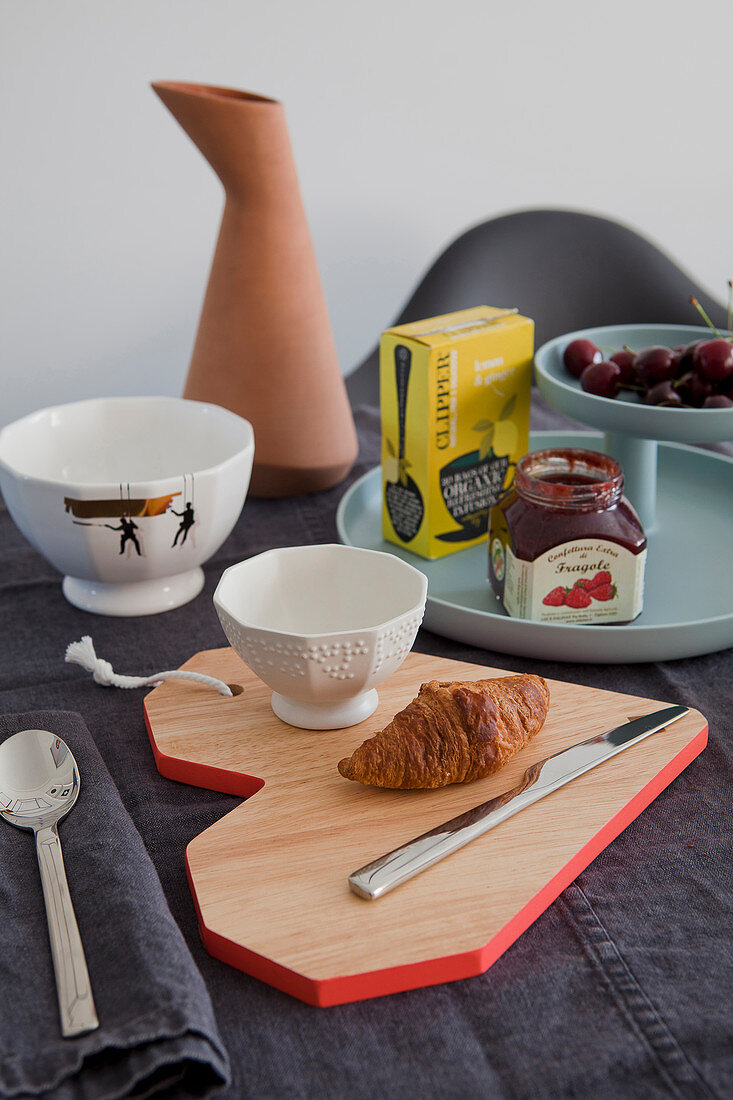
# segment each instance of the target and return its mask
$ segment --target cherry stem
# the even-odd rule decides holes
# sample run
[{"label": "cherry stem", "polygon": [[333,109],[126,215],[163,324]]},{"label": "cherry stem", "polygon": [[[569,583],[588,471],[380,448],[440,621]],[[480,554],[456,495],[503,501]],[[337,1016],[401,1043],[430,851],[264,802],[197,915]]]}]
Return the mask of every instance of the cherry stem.
[{"label": "cherry stem", "polygon": [[689,299],[690,303],[694,306],[703,318],[707,326],[715,333],[716,337],[722,339],[721,335],[698,300],[693,295]]},{"label": "cherry stem", "polygon": [[619,389],[627,390],[636,392],[641,393],[645,392],[645,387],[627,383],[619,383]]},{"label": "cherry stem", "polygon": [[627,344],[623,344],[623,350],[625,350],[629,353],[635,356],[638,353]]},{"label": "cherry stem", "polygon": [[729,292],[728,297],[727,326],[729,331],[733,330],[733,279],[728,279],[728,286]]}]

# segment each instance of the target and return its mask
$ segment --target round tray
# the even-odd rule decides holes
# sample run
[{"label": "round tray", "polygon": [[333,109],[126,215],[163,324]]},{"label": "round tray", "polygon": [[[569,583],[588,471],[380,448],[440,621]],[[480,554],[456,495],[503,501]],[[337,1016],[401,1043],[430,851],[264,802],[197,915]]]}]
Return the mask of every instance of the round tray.
[{"label": "round tray", "polygon": [[[352,485],[340,502],[337,514],[338,535],[343,543],[393,553],[419,568],[429,579],[424,626],[440,635],[493,651],[551,660],[591,663],[633,663],[684,658],[720,650],[733,645],[733,571],[730,567],[730,549],[733,544],[733,459],[681,445],[663,444],[659,446],[657,522],[649,536],[644,611],[633,624],[574,626],[508,618],[489,584],[487,551],[485,543],[431,562],[383,540],[381,533],[381,472],[377,466]],[[603,436],[584,432],[534,432],[530,438],[531,450],[559,445],[603,450]]]}]

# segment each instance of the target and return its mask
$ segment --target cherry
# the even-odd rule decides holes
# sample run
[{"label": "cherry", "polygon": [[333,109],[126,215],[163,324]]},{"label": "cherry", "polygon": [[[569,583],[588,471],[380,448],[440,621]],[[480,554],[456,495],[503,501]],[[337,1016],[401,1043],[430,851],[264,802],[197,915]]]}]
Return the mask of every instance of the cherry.
[{"label": "cherry", "polygon": [[716,394],[706,397],[703,403],[703,408],[733,408],[733,399],[722,394]]},{"label": "cherry", "polygon": [[580,383],[583,390],[596,396],[611,398],[616,397],[620,387],[622,374],[621,367],[615,362],[601,360],[588,365],[580,376]]},{"label": "cherry", "polygon": [[657,383],[648,390],[644,398],[645,404],[657,406],[680,407],[683,405],[682,399],[676,389],[675,389],[671,380],[667,379]]},{"label": "cherry", "polygon": [[673,378],[675,371],[675,361],[674,352],[669,347],[661,346],[651,346],[639,352],[636,358],[635,367],[635,377],[642,386],[649,388],[659,382]]},{"label": "cherry", "polygon": [[679,378],[675,385],[684,402],[693,406],[701,406],[706,398],[712,394],[712,384],[702,378],[694,371],[690,370]]},{"label": "cherry", "polygon": [[568,344],[564,351],[563,362],[568,372],[575,378],[579,378],[583,372],[590,364],[601,362],[603,358],[601,351],[591,340],[579,338]]},{"label": "cherry", "polygon": [[694,352],[698,345],[704,342],[703,340],[697,340],[689,344],[680,346],[674,349],[675,363],[675,372],[678,376],[692,370],[694,365]]},{"label": "cherry", "polygon": [[696,348],[693,356],[694,368],[703,379],[714,382],[721,381],[733,376],[733,345],[728,341],[722,338],[701,342]]},{"label": "cherry", "polygon": [[625,385],[631,382],[634,377],[634,368],[636,360],[636,354],[625,348],[614,353],[609,357],[609,361],[617,364],[621,370],[621,384]]}]

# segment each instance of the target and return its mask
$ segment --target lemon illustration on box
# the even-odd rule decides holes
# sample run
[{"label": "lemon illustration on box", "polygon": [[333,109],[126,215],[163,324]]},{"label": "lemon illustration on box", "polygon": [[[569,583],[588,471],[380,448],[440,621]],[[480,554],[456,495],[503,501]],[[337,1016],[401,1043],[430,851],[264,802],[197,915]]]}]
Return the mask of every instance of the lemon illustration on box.
[{"label": "lemon illustration on box", "polygon": [[380,348],[380,379],[382,426],[383,537],[426,558],[437,558],[487,539],[489,509],[512,483],[515,464],[527,450],[534,323],[514,309],[482,306],[396,327],[383,333]]}]

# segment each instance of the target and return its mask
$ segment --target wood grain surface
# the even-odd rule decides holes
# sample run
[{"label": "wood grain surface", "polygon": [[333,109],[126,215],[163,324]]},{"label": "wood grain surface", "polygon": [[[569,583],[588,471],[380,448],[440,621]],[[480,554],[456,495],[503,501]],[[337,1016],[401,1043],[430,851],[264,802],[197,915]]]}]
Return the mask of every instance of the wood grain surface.
[{"label": "wood grain surface", "polygon": [[552,680],[550,712],[543,730],[501,772],[486,779],[433,791],[391,791],[363,787],[338,775],[337,762],[384,725],[414,697],[421,683],[430,679],[467,680],[506,675],[506,671],[413,653],[381,689],[376,713],[360,725],[337,731],[304,731],[285,725],[270,709],[270,691],[229,648],[199,653],[182,667],[212,674],[244,689],[230,700],[196,684],[167,681],[145,698],[146,721],[161,774],[187,782],[252,797],[192,841],[187,852],[188,871],[204,942],[211,953],[313,1004],[339,1003],[483,972],[557,895],[706,745],[707,721],[696,711],[564,787],[377,901],[361,900],[350,891],[346,877],[358,867],[449,818],[512,787],[530,763],[665,703],[602,690],[602,669],[597,690]]}]

